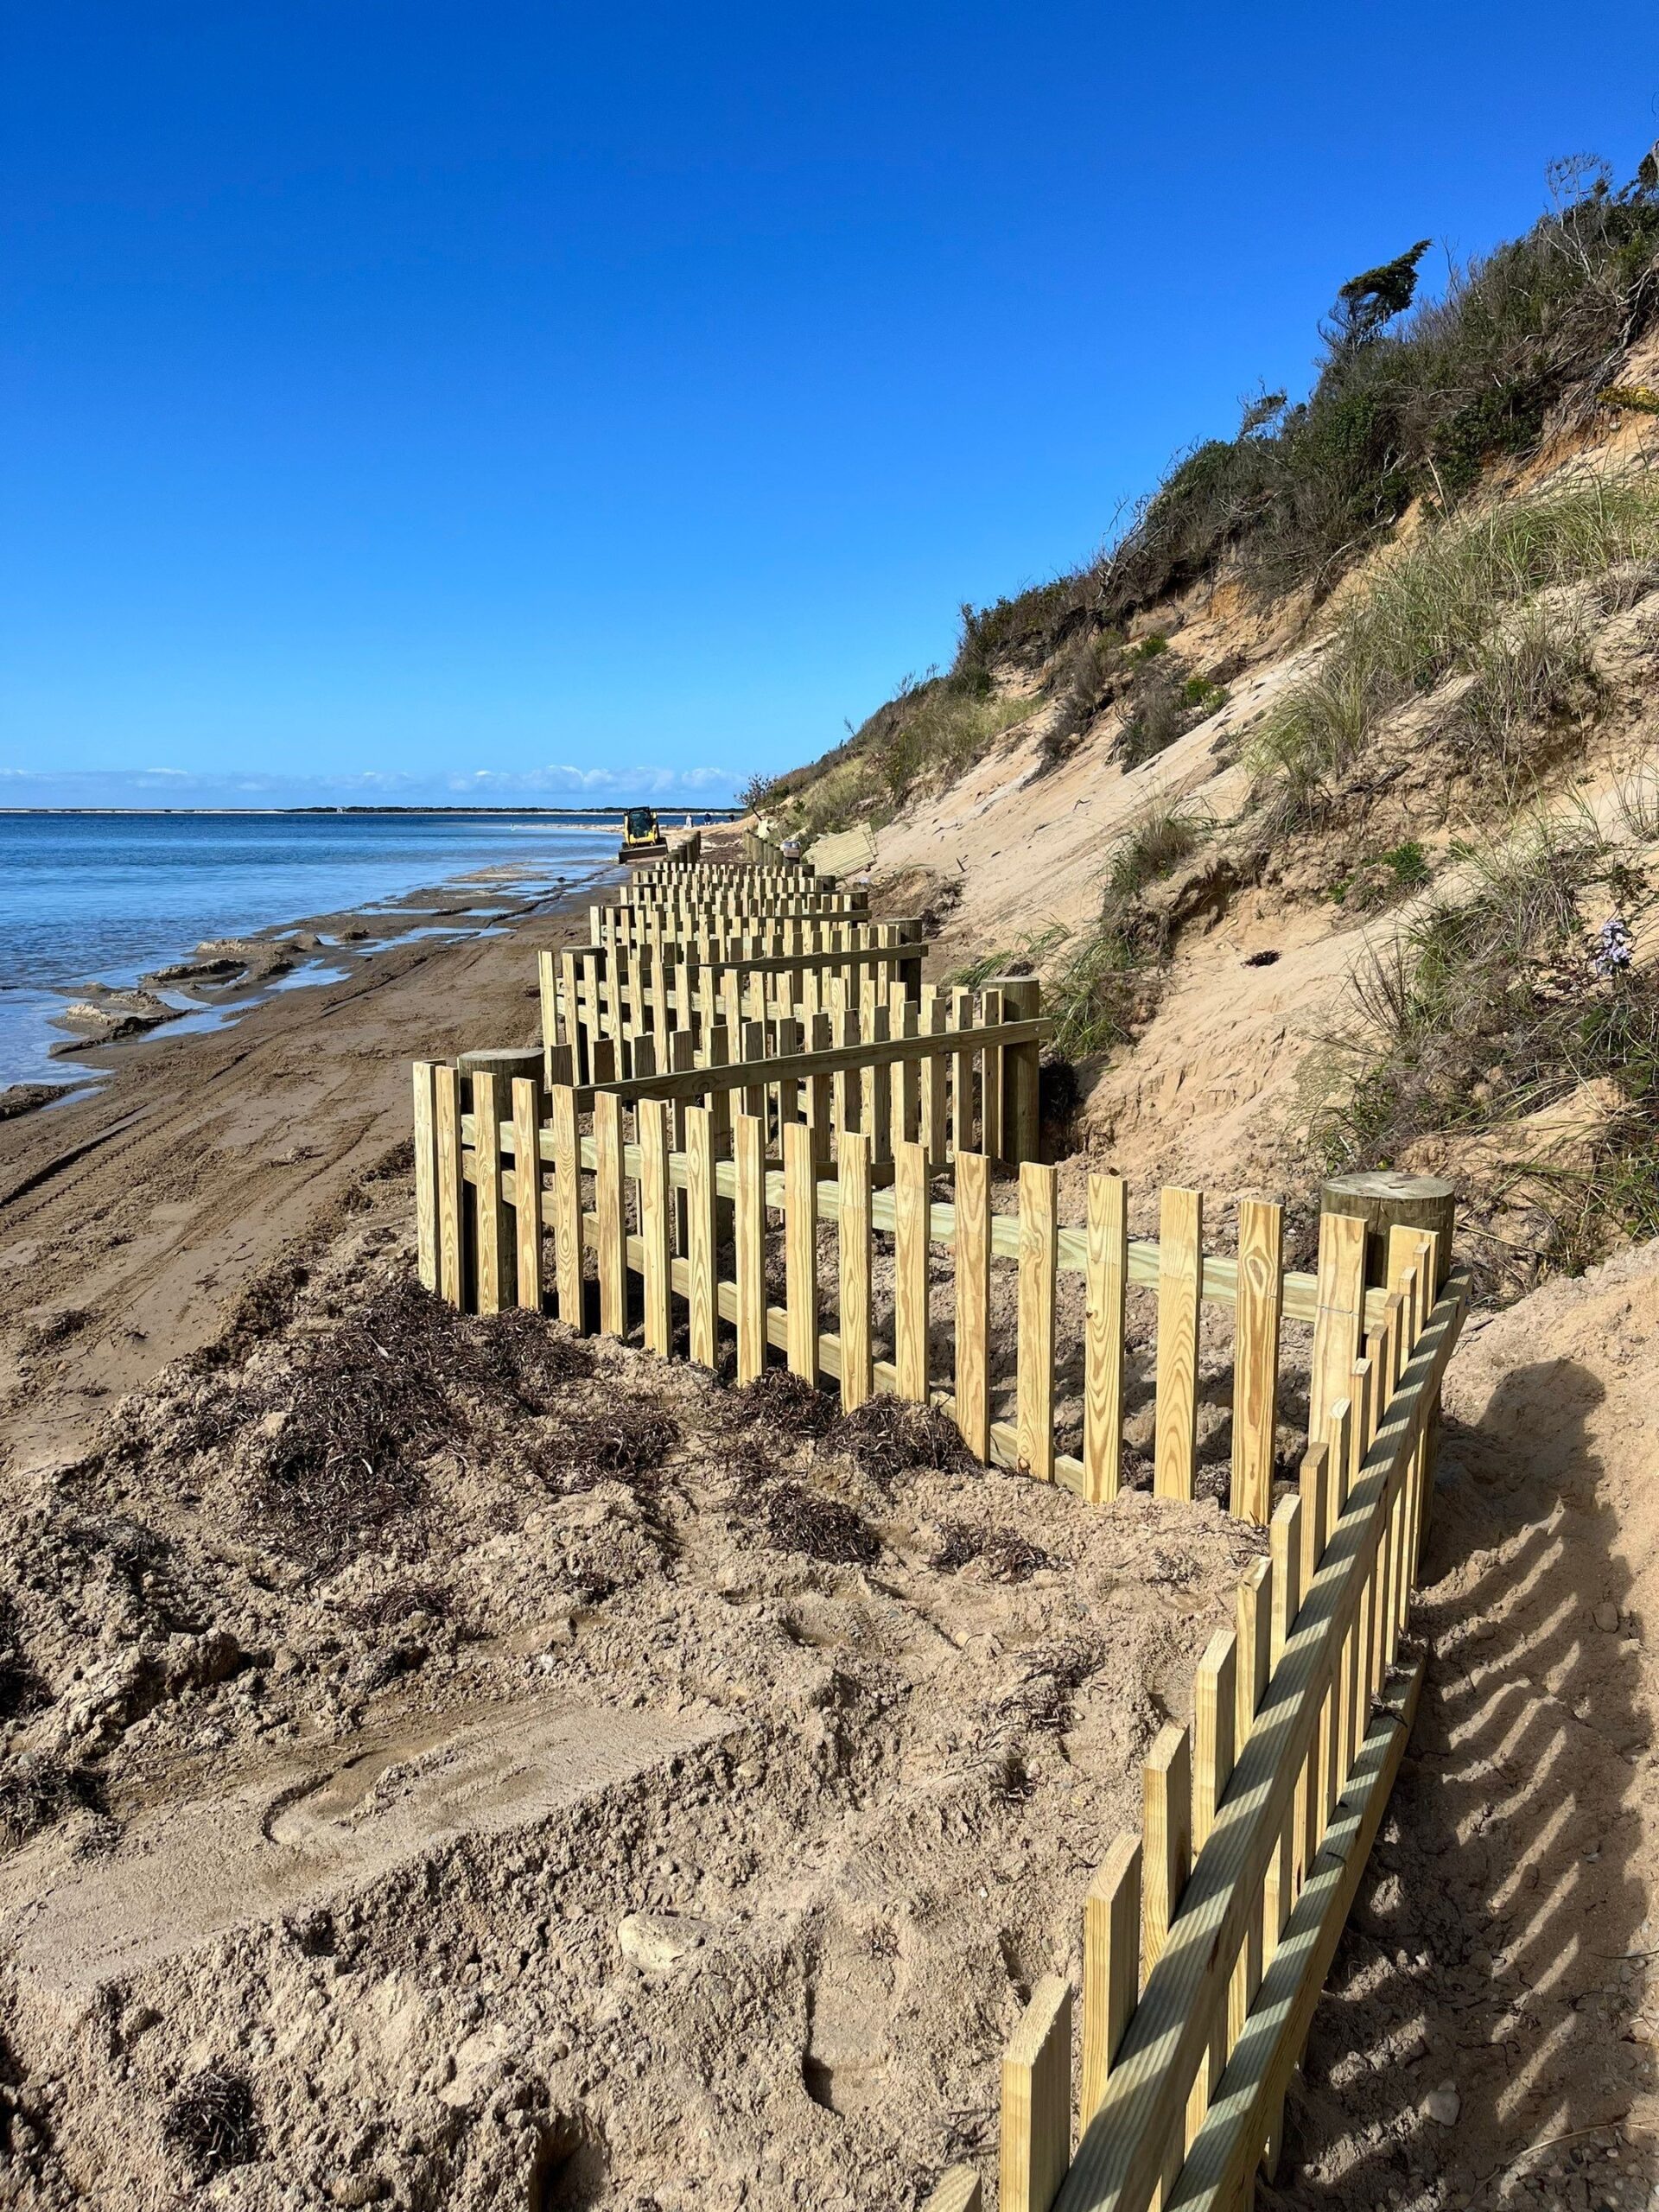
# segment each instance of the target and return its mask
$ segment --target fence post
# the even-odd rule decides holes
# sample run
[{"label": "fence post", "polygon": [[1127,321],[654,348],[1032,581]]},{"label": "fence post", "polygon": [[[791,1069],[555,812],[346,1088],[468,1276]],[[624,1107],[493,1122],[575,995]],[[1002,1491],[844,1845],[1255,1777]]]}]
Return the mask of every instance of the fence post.
[{"label": "fence post", "polygon": [[1348,1174],[1329,1179],[1321,1186],[1320,1214],[1354,1217],[1363,1223],[1366,1230],[1364,1280],[1370,1287],[1388,1286],[1390,1232],[1398,1227],[1428,1232],[1437,1238],[1435,1278],[1426,1306],[1432,1306],[1449,1274],[1456,1211],[1456,1191],[1450,1182],[1431,1176],[1412,1176],[1390,1170]]},{"label": "fence post", "polygon": [[1140,1987],[1141,1840],[1132,1831],[1116,1838],[1090,1884],[1084,1904],[1083,2054],[1078,2122],[1080,2133],[1086,2131],[1098,2107]]},{"label": "fence post", "polygon": [[601,1332],[620,1338],[626,1334],[627,1300],[626,1229],[621,1102],[614,1091],[605,1091],[595,1096],[594,1109],[594,1130],[596,1151],[595,1194]]},{"label": "fence post", "polygon": [[583,1217],[581,1186],[581,1166],[575,1090],[569,1084],[558,1084],[551,1093],[550,1113],[554,1159],[553,1207],[558,1314],[564,1325],[584,1334],[583,1287]]},{"label": "fence post", "polygon": [[783,1128],[785,1298],[788,1364],[791,1372],[808,1382],[817,1383],[818,1372],[818,1325],[817,1226],[817,1135],[810,1123],[790,1121]]},{"label": "fence post", "polygon": [[1125,1183],[1116,1176],[1092,1175],[1089,1178],[1087,1220],[1084,1457],[1085,1495],[1090,1502],[1108,1502],[1120,1492],[1126,1288],[1128,1274],[1127,1192]]},{"label": "fence post", "polygon": [[1161,1193],[1157,1314],[1154,1492],[1158,1497],[1191,1501],[1195,1494],[1198,1361],[1203,1258],[1203,1209],[1200,1192],[1167,1185]]},{"label": "fence post", "polygon": [[[1322,1185],[1320,1196],[1320,1327],[1324,1328],[1325,1294],[1324,1281],[1327,1234],[1336,1231],[1350,1269],[1353,1268],[1352,1240],[1363,1231],[1363,1284],[1370,1287],[1393,1287],[1389,1249],[1396,1230],[1414,1230],[1433,1242],[1433,1278],[1422,1289],[1420,1311],[1425,1319],[1444,1287],[1451,1268],[1458,1200],[1454,1185],[1443,1179],[1380,1170],[1332,1178]],[[1413,1537],[1413,1557],[1427,1535],[1438,1451],[1440,1412],[1438,1401],[1425,1423],[1414,1484],[1417,1518]],[[1311,1412],[1323,1422],[1335,1397],[1347,1394],[1344,1383],[1334,1380],[1340,1350],[1347,1345],[1347,1330],[1329,1354],[1334,1385],[1327,1396],[1321,1393],[1320,1346],[1316,1337]],[[1348,1353],[1348,1368],[1361,1348],[1357,1339]],[[1310,1436],[1319,1437],[1323,1428],[1311,1425]],[[1384,1392],[1392,1388],[1392,1378],[1384,1378]]]},{"label": "fence post", "polygon": [[766,1365],[766,1339],[765,1268],[765,1123],[759,1116],[745,1112],[736,1118],[734,1129],[734,1161],[735,1172],[734,1235],[734,1268],[737,1313],[737,1380],[741,1384],[758,1379]]},{"label": "fence post", "polygon": [[464,1308],[467,1276],[464,1234],[465,1216],[460,1076],[453,1065],[440,1063],[434,1070],[436,1175],[436,1212],[439,1291],[445,1300],[459,1309]]},{"label": "fence post", "polygon": [[[1040,1046],[1035,1041],[1006,1048],[1002,1053],[1002,1154],[1010,1166],[1039,1157],[1040,1116]],[[995,978],[992,987],[1001,991],[1002,1020],[1011,1022],[1038,1019],[1041,1009],[1041,986],[1035,977]]]},{"label": "fence post", "polygon": [[717,1358],[717,1284],[715,1272],[715,1183],[713,1116],[708,1107],[694,1106],[686,1109],[687,1211],[686,1239],[690,1285],[690,1357],[712,1369]]}]

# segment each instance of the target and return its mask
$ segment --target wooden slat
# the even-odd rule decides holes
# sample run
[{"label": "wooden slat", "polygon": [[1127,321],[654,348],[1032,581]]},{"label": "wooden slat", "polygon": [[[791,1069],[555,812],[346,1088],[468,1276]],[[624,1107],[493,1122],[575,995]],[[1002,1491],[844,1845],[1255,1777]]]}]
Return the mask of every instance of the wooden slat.
[{"label": "wooden slat", "polygon": [[[982,1044],[981,1149],[990,1158],[1000,1160],[1005,1157],[1003,1126],[1003,1052],[988,1039]],[[1003,1027],[1003,1001],[1001,989],[988,987],[981,995],[982,1030],[1001,1031]],[[980,1049],[979,1046],[964,1040],[968,1049]]]},{"label": "wooden slat", "polygon": [[929,1182],[925,1149],[918,1143],[905,1142],[894,1146],[894,1357],[899,1396],[918,1402],[926,1402],[929,1382],[929,1310],[928,1306]]},{"label": "wooden slat", "polygon": [[478,1069],[470,1075],[475,1138],[474,1151],[477,1175],[474,1217],[477,1311],[486,1315],[500,1312],[510,1240],[502,1179],[501,1118],[501,1080],[493,1072]]},{"label": "wooden slat", "polygon": [[413,1066],[413,1164],[416,1230],[417,1278],[429,1293],[439,1287],[439,1245],[437,1212],[437,1149],[434,1072],[431,1064],[416,1061]]},{"label": "wooden slat", "polygon": [[601,1093],[594,1102],[594,1130],[596,1154],[595,1199],[601,1332],[621,1338],[626,1328],[626,1230],[623,1179],[622,1105],[616,1095]]},{"label": "wooden slat", "polygon": [[1021,1467],[1037,1479],[1052,1481],[1054,1452],[1054,1318],[1057,1277],[1057,1169],[1027,1159],[1020,1167],[1020,1261],[1017,1338],[1017,1419]]},{"label": "wooden slat", "polygon": [[1127,1834],[1116,1838],[1090,1884],[1084,1903],[1083,1988],[1084,2015],[1079,2126],[1085,2129],[1097,2107],[1138,1995],[1140,1979],[1141,1841],[1136,1834]]},{"label": "wooden slat", "polygon": [[1236,1709],[1236,1643],[1234,1630],[1221,1628],[1214,1633],[1198,1666],[1194,1690],[1194,1758],[1192,1822],[1192,1850],[1201,1852],[1214,1825],[1216,1815],[1229,1783],[1233,1767]]},{"label": "wooden slat", "polygon": [[737,1338],[737,1379],[741,1384],[755,1379],[764,1370],[766,1344],[765,1283],[765,1125],[760,1117],[745,1113],[736,1116],[734,1125],[734,1162],[736,1173],[734,1210],[734,1251]]},{"label": "wooden slat", "polygon": [[1056,1976],[1040,1980],[1003,2058],[1001,2081],[999,2212],[1047,2212],[1067,2169],[1071,2151],[1071,1988]]},{"label": "wooden slat", "polygon": [[[1241,1578],[1236,1592],[1234,1764],[1248,1743],[1266,1694],[1269,1678],[1271,1649],[1272,1567],[1270,1556],[1253,1560]],[[1229,2041],[1236,2043],[1262,1977],[1263,1916],[1260,1911],[1252,1916],[1229,1987]]]},{"label": "wooden slat", "polygon": [[973,2168],[959,2164],[946,2171],[925,2201],[921,2212],[982,2212],[982,2193],[979,2177]]},{"label": "wooden slat", "polygon": [[818,1321],[815,1135],[810,1124],[792,1122],[784,1127],[785,1303],[789,1335],[788,1362],[791,1370],[805,1381],[817,1383]]},{"label": "wooden slat", "polygon": [[517,1304],[539,1313],[543,1304],[543,1202],[539,1129],[540,1092],[535,1081],[518,1077],[512,1085],[516,1166],[514,1198]]},{"label": "wooden slat", "polygon": [[1264,1528],[1268,1522],[1276,1447],[1277,1396],[1281,1305],[1283,1209],[1275,1204],[1249,1198],[1240,1202],[1230,1504],[1234,1516]]},{"label": "wooden slat", "polygon": [[1309,1437],[1320,1440],[1325,1433],[1331,1405],[1348,1394],[1351,1366],[1360,1352],[1364,1320],[1365,1223],[1357,1217],[1325,1212],[1320,1216],[1318,1281],[1318,1307],[1310,1374]]},{"label": "wooden slat", "polygon": [[1160,1268],[1157,1325],[1154,1495],[1188,1501],[1195,1495],[1198,1347],[1203,1218],[1202,1198],[1199,1192],[1170,1185],[1162,1191],[1160,1217]]},{"label": "wooden slat", "polygon": [[687,1175],[687,1255],[689,1276],[690,1356],[692,1360],[712,1369],[717,1362],[717,1304],[715,1261],[715,1186],[713,1115],[708,1108],[692,1107],[686,1109]]},{"label": "wooden slat", "polygon": [[1143,1987],[1166,1947],[1192,1862],[1192,1766],[1188,1732],[1168,1721],[1160,1729],[1143,1766],[1143,1827],[1145,1857],[1143,1865],[1141,1970]]},{"label": "wooden slat", "polygon": [[1267,2129],[1281,2107],[1388,1802],[1419,1702],[1425,1660],[1420,1657],[1410,1670],[1388,1686],[1389,1703],[1373,1720],[1318,1864],[1298,1904],[1204,2125],[1193,2142],[1168,2206],[1170,2212],[1235,2212],[1250,2180]]},{"label": "wooden slat", "polygon": [[839,1138],[838,1258],[841,1399],[843,1411],[851,1412],[867,1401],[873,1392],[872,1311],[871,1143],[861,1132],[844,1131]]},{"label": "wooden slat", "polygon": [[436,1207],[440,1293],[445,1300],[458,1308],[465,1304],[467,1273],[463,1239],[464,1196],[460,1078],[454,1066],[442,1063],[434,1069],[435,1141]]},{"label": "wooden slat", "polygon": [[585,1329],[580,1160],[574,1089],[557,1085],[550,1094],[550,1109],[554,1175],[552,1205],[559,1318],[566,1325],[580,1332]]},{"label": "wooden slat", "polygon": [[955,1160],[955,1420],[967,1447],[982,1463],[990,1460],[989,1319],[991,1228],[991,1162],[982,1154],[959,1150]]},{"label": "wooden slat", "polygon": [[1119,1177],[1091,1174],[1088,1185],[1084,1433],[1084,1496],[1094,1502],[1109,1502],[1120,1490],[1124,1367],[1125,1298],[1128,1276],[1127,1187]]},{"label": "wooden slat", "polygon": [[669,1197],[669,1106],[662,1101],[641,1101],[637,1109],[641,1171],[639,1179],[639,1233],[643,1246],[644,1338],[645,1350],[667,1358],[671,1347],[671,1215]]}]

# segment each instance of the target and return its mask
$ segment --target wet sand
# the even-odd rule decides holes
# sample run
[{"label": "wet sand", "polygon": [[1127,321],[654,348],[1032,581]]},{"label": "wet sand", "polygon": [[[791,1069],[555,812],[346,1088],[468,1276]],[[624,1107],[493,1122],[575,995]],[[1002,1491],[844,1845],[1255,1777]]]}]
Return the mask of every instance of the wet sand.
[{"label": "wet sand", "polygon": [[358,911],[312,917],[262,933],[263,944],[295,945],[296,965],[202,994],[202,1011],[134,1041],[90,1049],[65,1062],[66,1077],[92,1080],[46,1108],[0,1120],[0,1440],[12,1469],[78,1452],[112,1398],[147,1380],[168,1359],[207,1342],[249,1277],[409,1134],[409,1061],[475,1047],[534,1043],[538,1033],[536,950],[585,935],[584,912],[610,873],[570,878],[563,893],[491,870]]}]

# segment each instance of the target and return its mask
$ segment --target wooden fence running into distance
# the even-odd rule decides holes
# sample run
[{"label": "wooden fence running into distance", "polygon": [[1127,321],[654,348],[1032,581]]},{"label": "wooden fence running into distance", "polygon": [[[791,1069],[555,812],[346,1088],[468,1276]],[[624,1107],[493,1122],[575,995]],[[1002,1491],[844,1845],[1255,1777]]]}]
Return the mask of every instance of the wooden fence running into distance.
[{"label": "wooden fence running into distance", "polygon": [[[1268,1530],[1269,1550],[1239,1582],[1233,1627],[1215,1636],[1197,1669],[1189,1727],[1165,1726],[1144,1764],[1142,1829],[1115,1843],[1082,1901],[1080,2078],[1072,2092],[1072,1986],[1052,1976],[1037,1988],[1003,2060],[999,2183],[1001,2212],[1233,2211],[1275,2153],[1283,2098],[1398,1764],[1422,1675],[1401,1644],[1429,1503],[1440,1382],[1468,1300],[1466,1278],[1450,1273],[1452,1211],[1445,1185],[1392,1196],[1390,1179],[1356,1179],[1369,1196],[1327,1189],[1316,1274],[1285,1268],[1281,1208],[1243,1201],[1233,1252],[1208,1251],[1199,1192],[1163,1190],[1156,1240],[1130,1238],[1123,1182],[1091,1174],[1082,1223],[1060,1223],[1057,1171],[1037,1159],[1040,995],[1031,978],[1004,978],[972,995],[848,977],[843,944],[783,968],[663,957],[687,908],[667,868],[659,886],[636,875],[622,911],[667,918],[642,938],[542,957],[544,1047],[414,1068],[418,1268],[423,1282],[459,1306],[553,1307],[570,1326],[622,1335],[638,1313],[647,1350],[715,1364],[724,1338],[747,1381],[777,1352],[804,1380],[834,1383],[849,1410],[880,1391],[943,1408],[978,1459],[1109,1503],[1122,1485],[1128,1290],[1155,1294],[1154,1491],[1195,1496],[1201,1309],[1233,1315],[1230,1510]],[[1273,1507],[1285,1323],[1312,1325],[1308,1436],[1293,1491]],[[965,2166],[942,2177],[927,2212],[973,2212],[980,2178]],[[1057,1434],[1057,1369],[1083,1376],[1077,1450]],[[799,905],[800,872],[779,869],[772,887],[747,886],[755,909]],[[1065,1278],[1082,1278],[1080,1343],[1060,1342]],[[1014,1211],[994,1211],[995,1180],[1017,1175]],[[1014,1315],[1012,1345],[995,1342],[993,1305]],[[1014,1296],[993,1300],[996,1271],[1009,1270]]]}]

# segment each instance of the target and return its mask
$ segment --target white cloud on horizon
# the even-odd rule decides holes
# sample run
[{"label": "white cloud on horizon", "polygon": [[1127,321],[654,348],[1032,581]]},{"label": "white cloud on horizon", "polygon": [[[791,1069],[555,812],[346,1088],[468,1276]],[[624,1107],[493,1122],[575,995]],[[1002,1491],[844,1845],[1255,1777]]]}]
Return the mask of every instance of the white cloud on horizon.
[{"label": "white cloud on horizon", "polygon": [[478,770],[424,776],[376,771],[304,776],[247,772],[211,773],[162,766],[128,770],[42,770],[0,766],[0,807],[111,806],[168,804],[300,805],[384,803],[392,804],[545,804],[560,798],[603,804],[656,798],[720,804],[731,796],[737,779],[731,771],[707,765],[681,771],[645,764],[613,769],[584,769],[563,763],[522,770]]}]

